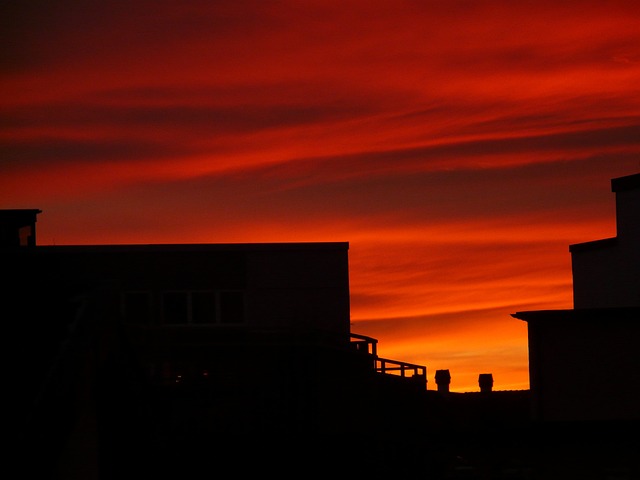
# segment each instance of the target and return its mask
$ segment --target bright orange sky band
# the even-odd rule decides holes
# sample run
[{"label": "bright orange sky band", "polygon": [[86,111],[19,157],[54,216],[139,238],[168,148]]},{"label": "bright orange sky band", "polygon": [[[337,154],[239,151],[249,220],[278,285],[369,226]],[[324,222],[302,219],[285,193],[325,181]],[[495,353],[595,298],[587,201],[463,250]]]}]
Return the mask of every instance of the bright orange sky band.
[{"label": "bright orange sky band", "polygon": [[5,4],[2,19],[0,208],[41,208],[37,235],[40,244],[172,243],[349,241],[352,332],[377,337],[380,356],[427,366],[429,389],[435,389],[435,370],[450,369],[452,391],[478,391],[478,373],[493,373],[495,390],[529,389],[526,324],[509,316],[516,311],[573,307],[569,244],[615,236],[615,198],[609,180],[640,171],[640,7],[637,1],[279,1],[177,1],[90,2],[40,0]]}]

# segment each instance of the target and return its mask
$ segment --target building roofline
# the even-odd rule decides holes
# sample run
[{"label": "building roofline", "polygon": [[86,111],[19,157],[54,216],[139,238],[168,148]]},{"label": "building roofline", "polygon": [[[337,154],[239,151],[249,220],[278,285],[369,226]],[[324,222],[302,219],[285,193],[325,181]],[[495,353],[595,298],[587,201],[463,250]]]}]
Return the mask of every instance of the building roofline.
[{"label": "building roofline", "polygon": [[613,192],[617,192],[622,191],[631,190],[640,188],[640,173],[630,175],[616,178],[611,180],[611,188]]},{"label": "building roofline", "polygon": [[608,238],[573,244],[569,245],[569,252],[583,251],[594,250],[604,248],[610,248],[614,246],[618,241],[617,237]]},{"label": "building roofline", "polygon": [[552,310],[542,310],[522,311],[511,314],[514,318],[528,322],[533,321],[549,321],[551,322],[563,319],[566,320],[586,320],[598,318],[613,318],[627,320],[637,322],[640,317],[640,306],[632,307],[593,308],[564,309]]},{"label": "building roofline", "polygon": [[38,214],[42,213],[42,210],[38,209],[0,209],[0,219],[8,219],[27,218],[27,217],[31,218],[35,221]]},{"label": "building roofline", "polygon": [[75,252],[79,253],[102,252],[164,252],[179,251],[202,252],[229,251],[280,251],[303,250],[348,250],[350,242],[280,242],[266,243],[217,243],[152,244],[115,244],[93,245],[38,245],[35,250],[42,252]]}]

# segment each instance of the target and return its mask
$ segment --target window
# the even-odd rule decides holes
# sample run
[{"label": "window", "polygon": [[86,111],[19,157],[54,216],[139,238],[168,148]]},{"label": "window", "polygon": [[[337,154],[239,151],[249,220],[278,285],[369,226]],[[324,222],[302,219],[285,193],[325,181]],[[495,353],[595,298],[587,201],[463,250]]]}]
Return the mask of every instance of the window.
[{"label": "window", "polygon": [[28,246],[30,242],[32,235],[32,229],[30,225],[26,226],[20,227],[18,232],[19,236],[19,242],[20,246]]},{"label": "window", "polygon": [[221,291],[219,294],[220,322],[226,324],[233,324],[242,323],[244,320],[244,294],[240,291]]},{"label": "window", "polygon": [[126,323],[133,324],[149,325],[154,323],[168,325],[191,325],[242,324],[245,320],[245,292],[238,290],[174,290],[162,292],[159,296],[149,291],[130,291],[122,293],[122,312]]},{"label": "window", "polygon": [[125,292],[122,297],[122,307],[124,318],[127,323],[142,324],[149,324],[151,320],[151,297],[150,292],[144,291],[134,291],[130,292]]},{"label": "window", "polygon": [[185,324],[189,323],[189,292],[164,292],[162,298],[162,319],[164,324]]},{"label": "window", "polygon": [[168,291],[162,293],[162,312],[161,323],[169,325],[194,324],[206,325],[217,324],[236,324],[243,323],[245,314],[244,304],[245,300],[244,292],[233,290],[205,290],[201,291]]},{"label": "window", "polygon": [[192,323],[200,324],[215,323],[217,318],[216,299],[215,292],[209,291],[197,291],[191,293],[191,307]]}]

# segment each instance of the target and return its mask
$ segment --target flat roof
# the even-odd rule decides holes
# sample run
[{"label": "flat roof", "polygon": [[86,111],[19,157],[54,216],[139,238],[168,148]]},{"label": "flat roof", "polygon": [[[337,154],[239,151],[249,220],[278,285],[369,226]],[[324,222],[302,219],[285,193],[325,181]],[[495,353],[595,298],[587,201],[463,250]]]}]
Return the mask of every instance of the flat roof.
[{"label": "flat roof", "polygon": [[640,188],[640,173],[630,175],[616,178],[611,180],[611,187],[613,192],[623,191],[628,190],[636,189]]},{"label": "flat roof", "polygon": [[0,221],[5,220],[28,219],[35,221],[38,214],[42,213],[42,210],[38,209],[0,209]]},{"label": "flat roof", "polygon": [[265,242],[263,243],[210,243],[158,244],[115,244],[93,245],[40,245],[35,248],[39,251],[74,252],[159,252],[181,251],[204,252],[227,251],[280,251],[303,250],[348,250],[350,242],[279,242],[271,243]]},{"label": "flat roof", "polygon": [[512,317],[525,321],[547,321],[570,320],[590,320],[599,318],[629,320],[637,323],[640,318],[640,306],[635,307],[588,308],[570,309],[546,310],[521,311],[511,314]]},{"label": "flat roof", "polygon": [[569,252],[583,251],[594,250],[604,248],[609,248],[615,246],[618,240],[617,237],[608,238],[573,244],[569,245]]}]

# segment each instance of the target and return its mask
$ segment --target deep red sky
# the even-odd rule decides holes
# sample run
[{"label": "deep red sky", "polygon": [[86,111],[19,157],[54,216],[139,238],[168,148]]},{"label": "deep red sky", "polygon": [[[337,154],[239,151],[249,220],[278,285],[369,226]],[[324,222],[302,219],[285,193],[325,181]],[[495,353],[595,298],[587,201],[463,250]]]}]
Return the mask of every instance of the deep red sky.
[{"label": "deep red sky", "polygon": [[493,373],[495,390],[529,388],[526,324],[509,316],[516,311],[573,307],[569,244],[615,236],[615,198],[609,180],[640,171],[640,4],[636,1],[277,1],[55,1],[6,2],[0,13],[2,34],[0,208],[41,208],[37,236],[40,244],[349,241],[353,332],[378,337],[380,356],[427,366],[430,390],[436,369],[450,369],[453,391],[478,391],[478,373]]}]

